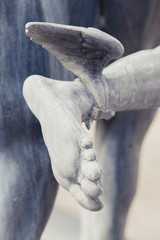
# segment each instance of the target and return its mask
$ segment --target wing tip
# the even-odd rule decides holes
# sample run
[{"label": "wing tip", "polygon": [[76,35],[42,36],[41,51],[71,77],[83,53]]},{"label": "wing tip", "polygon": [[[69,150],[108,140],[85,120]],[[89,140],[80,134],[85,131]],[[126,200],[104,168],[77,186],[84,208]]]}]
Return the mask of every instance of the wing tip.
[{"label": "wing tip", "polygon": [[33,29],[34,31],[34,25],[35,27],[36,22],[29,22],[25,24],[25,32],[28,37],[31,37],[31,33]]},{"label": "wing tip", "polygon": [[41,44],[41,39],[39,33],[39,32],[43,32],[44,28],[45,30],[44,24],[46,27],[47,23],[41,22],[29,22],[25,24],[25,32],[28,37],[34,42],[38,44]]}]

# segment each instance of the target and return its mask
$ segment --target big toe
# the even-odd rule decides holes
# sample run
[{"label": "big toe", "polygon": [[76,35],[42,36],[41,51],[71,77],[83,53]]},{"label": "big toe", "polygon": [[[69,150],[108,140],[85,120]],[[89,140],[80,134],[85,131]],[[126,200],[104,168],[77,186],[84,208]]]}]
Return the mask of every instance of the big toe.
[{"label": "big toe", "polygon": [[95,183],[91,181],[87,180],[89,179],[84,178],[83,180],[82,178],[81,184],[81,188],[83,192],[87,195],[92,198],[96,198],[100,196],[102,193],[102,188],[100,182],[98,181]]},{"label": "big toe", "polygon": [[72,184],[70,187],[69,191],[71,194],[81,206],[88,210],[93,211],[98,211],[102,209],[103,208],[103,204],[102,203],[98,198],[94,198],[90,197],[83,192],[80,186],[81,185],[76,184]]}]

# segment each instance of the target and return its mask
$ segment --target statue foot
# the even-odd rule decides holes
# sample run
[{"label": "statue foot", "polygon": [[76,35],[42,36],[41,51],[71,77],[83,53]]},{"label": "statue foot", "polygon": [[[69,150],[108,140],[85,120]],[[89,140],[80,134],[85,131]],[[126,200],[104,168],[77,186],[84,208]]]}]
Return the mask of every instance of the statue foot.
[{"label": "statue foot", "polygon": [[76,80],[73,82],[64,82],[53,80],[40,76],[35,75],[26,79],[23,89],[23,93],[26,101],[31,110],[40,121],[44,140],[50,155],[53,172],[59,184],[71,193],[78,203],[85,208],[92,211],[97,211],[102,208],[102,204],[98,197],[102,194],[100,179],[101,177],[101,169],[96,157],[91,138],[86,131],[82,128],[81,123],[89,113],[94,103],[93,99],[86,90],[83,82]]}]

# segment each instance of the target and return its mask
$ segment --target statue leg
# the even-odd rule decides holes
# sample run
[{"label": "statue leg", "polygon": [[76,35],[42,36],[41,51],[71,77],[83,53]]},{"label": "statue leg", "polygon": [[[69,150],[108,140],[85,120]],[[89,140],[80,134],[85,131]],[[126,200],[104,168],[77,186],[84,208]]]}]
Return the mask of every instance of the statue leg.
[{"label": "statue leg", "polygon": [[[128,211],[134,197],[136,191],[139,156],[142,142],[147,130],[151,123],[155,112],[154,110],[143,110],[137,111],[118,113],[115,118],[109,121],[100,120],[97,124],[96,143],[97,157],[102,161],[103,177],[103,191],[102,200],[104,204],[104,209],[96,213],[83,212],[83,217],[85,225],[82,223],[82,239],[85,240],[91,239],[90,240],[98,239],[103,240],[124,240],[124,232]],[[88,230],[92,227],[92,231]]]},{"label": "statue leg", "polygon": [[[93,213],[84,211],[82,218],[82,239],[85,240],[102,239],[113,240],[119,240],[123,239],[124,229],[129,208],[135,193],[137,180],[139,155],[143,138],[154,117],[154,110],[148,110],[144,111],[140,110],[140,111],[121,113],[116,114],[115,118],[107,122],[103,120],[100,120],[97,125],[96,137],[97,153],[103,165],[103,184],[104,192],[103,194],[104,208],[101,212]],[[117,38],[123,43],[126,55],[144,48],[144,49],[156,47],[159,43],[159,32],[157,32],[159,21],[159,17],[160,1],[145,1],[145,6],[143,1],[139,2],[135,0],[130,1],[124,0],[119,1],[115,0],[102,1],[100,3],[100,25],[103,30]],[[150,28],[152,32],[148,31]]]},{"label": "statue leg", "polygon": [[24,28],[25,24],[28,20],[33,21],[44,21],[44,14],[39,1],[26,0],[8,1],[2,0],[0,3],[0,43],[1,47],[0,56],[0,137],[0,220],[0,239],[7,240],[17,240],[22,239],[27,240],[31,239],[38,240],[46,224],[54,203],[58,185],[53,175],[48,154],[43,142],[41,131],[38,121],[33,117],[24,100],[22,94],[22,87],[24,79],[29,75],[34,73],[38,73],[46,75],[50,73],[48,55],[38,48],[31,45],[25,35]]},{"label": "statue leg", "polygon": [[15,139],[18,140],[11,145],[3,148],[1,145],[0,158],[0,184],[1,188],[0,213],[0,239],[7,240],[15,239],[16,240],[23,239],[27,240],[30,239],[39,240],[51,212],[57,191],[57,183],[54,178],[52,173],[47,151],[46,150],[42,140],[33,141],[20,139]]}]

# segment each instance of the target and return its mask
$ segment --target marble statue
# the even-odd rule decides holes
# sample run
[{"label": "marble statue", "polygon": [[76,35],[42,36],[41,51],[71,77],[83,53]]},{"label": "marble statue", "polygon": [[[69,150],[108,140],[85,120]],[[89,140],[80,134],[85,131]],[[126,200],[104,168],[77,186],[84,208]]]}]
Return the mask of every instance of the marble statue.
[{"label": "marble statue", "polygon": [[[130,77],[133,81],[129,82],[132,86],[127,86],[132,90],[123,97],[125,87],[120,89],[118,84],[126,79],[123,74],[131,72],[124,65],[126,61],[134,62],[132,70],[137,69],[141,72],[147,65],[140,69],[142,58],[147,64],[152,57],[154,63],[159,51],[160,37],[159,27],[160,17],[160,0],[154,0],[91,0],[18,0],[14,1],[8,0],[0,0],[0,7],[0,139],[0,240],[39,240],[53,207],[58,187],[54,174],[61,185],[68,189],[81,205],[92,210],[100,210],[103,201],[104,208],[98,212],[85,211],[85,215],[82,221],[82,240],[123,240],[127,214],[136,190],[139,155],[144,136],[152,121],[156,110],[147,108],[158,106],[158,95],[146,95],[141,86],[135,87],[134,83],[134,74]],[[109,42],[112,38],[116,45],[120,44],[120,52],[113,57],[118,58],[122,53],[122,46],[115,38],[121,42],[125,49],[124,56],[145,49],[153,49],[123,58],[104,68],[102,82],[106,85],[102,86],[98,78],[91,81],[96,72],[103,69],[105,65],[110,63],[111,57],[104,55],[97,49],[98,58],[96,63],[99,63],[99,57],[104,56],[104,66],[96,66],[96,71],[91,70],[92,76],[75,74],[80,78],[72,82],[67,82],[76,78],[71,72],[67,71],[53,55],[49,55],[42,47],[32,43],[25,35],[24,27],[27,22],[47,22],[87,27],[96,27],[110,35],[106,35]],[[66,120],[67,126],[63,125],[65,136],[70,142],[61,141],[60,143],[48,144],[53,138],[52,129],[55,130],[55,125],[58,120],[58,115]],[[89,129],[93,119],[104,117],[107,121],[102,119],[97,121],[96,140],[97,161],[90,137],[81,129],[81,117]],[[27,102],[33,95],[33,102],[30,106],[31,108],[38,103],[32,111],[40,120],[45,141],[47,145],[47,150],[42,137],[40,124],[30,111],[22,95],[23,82],[29,75],[35,75],[26,80],[24,87],[24,92]],[[65,160],[67,172],[60,172],[61,168],[57,148],[64,148],[64,153],[70,161],[68,165]],[[83,36],[90,35],[96,37],[104,35],[97,30],[89,29],[81,29]],[[138,91],[142,91],[143,101],[134,94]],[[78,99],[71,103],[72,108],[67,108],[70,104],[65,99]],[[46,97],[46,102],[41,97],[38,101],[40,90]],[[104,193],[99,197],[102,191],[101,186],[101,167],[103,171],[102,187]],[[128,109],[138,109],[146,106],[146,110],[122,111]],[[69,158],[69,149],[75,153],[75,158]],[[50,103],[58,97],[58,106]],[[113,103],[105,99],[110,93]],[[120,68],[124,69],[113,74],[113,69]],[[57,127],[54,135],[62,134]],[[153,88],[148,78],[149,85],[144,89]],[[63,80],[64,82],[50,80],[49,78]],[[65,95],[55,95],[61,91],[65,92]],[[92,171],[87,172],[87,164]],[[28,92],[33,83],[34,88]],[[93,115],[86,118],[87,113]],[[54,124],[51,120],[56,116]],[[58,112],[59,104],[62,111]],[[125,101],[132,94],[130,100]],[[97,46],[97,40],[93,43]],[[99,90],[103,92],[97,95]],[[111,119],[115,111],[116,115]],[[72,129],[76,129],[73,135]],[[73,168],[68,169],[69,164]],[[78,65],[85,67],[82,63]],[[68,177],[73,173],[72,178]],[[56,150],[52,149],[53,145]],[[72,94],[77,97],[70,96]]]},{"label": "marble statue", "polygon": [[91,139],[81,126],[81,122],[86,122],[87,127],[89,122],[100,119],[108,119],[114,116],[114,112],[138,109],[156,108],[160,106],[160,97],[159,93],[160,79],[160,47],[150,50],[145,50],[128,56],[106,67],[102,73],[103,68],[114,59],[122,56],[123,52],[123,47],[119,41],[105,33],[93,28],[86,28],[45,23],[34,23],[34,22],[26,24],[26,31],[31,40],[41,45],[57,57],[63,64],[67,68],[80,78],[72,82],[63,81],[58,81],[36,75],[31,76],[25,81],[23,90],[24,96],[28,105],[41,124],[43,136],[51,158],[53,173],[60,185],[70,192],[77,201],[84,207],[95,212],[103,207],[98,198],[102,193],[100,181],[101,174],[101,170],[98,163]]}]

